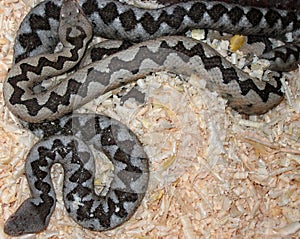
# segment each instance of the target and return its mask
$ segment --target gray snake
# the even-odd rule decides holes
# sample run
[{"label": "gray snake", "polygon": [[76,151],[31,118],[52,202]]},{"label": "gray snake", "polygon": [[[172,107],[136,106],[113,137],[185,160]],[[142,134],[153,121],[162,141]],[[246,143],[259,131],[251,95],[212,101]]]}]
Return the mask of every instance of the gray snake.
[{"label": "gray snake", "polygon": [[[15,63],[8,75],[3,87],[4,99],[9,110],[22,120],[28,122],[28,127],[45,137],[30,150],[25,167],[32,194],[7,221],[5,225],[5,233],[13,235],[38,232],[46,228],[55,206],[55,195],[52,185],[49,170],[53,163],[60,162],[65,169],[64,200],[68,212],[77,223],[92,230],[102,231],[114,228],[130,218],[137,208],[144,196],[147,186],[149,173],[147,156],[135,135],[121,123],[108,117],[99,115],[67,115],[76,109],[102,94],[142,77],[150,73],[164,70],[185,76],[196,74],[206,78],[208,89],[215,91],[228,100],[229,106],[244,114],[261,114],[276,106],[283,98],[279,77],[271,77],[267,82],[251,78],[246,73],[231,64],[210,47],[196,40],[181,36],[163,36],[183,33],[190,28],[209,28],[228,32],[279,38],[284,41],[292,39],[290,43],[263,55],[271,62],[271,69],[294,69],[299,60],[299,51],[300,17],[296,12],[244,7],[217,2],[195,1],[185,2],[154,10],[141,9],[115,1],[97,0],[84,0],[80,2],[82,9],[72,0],[52,1],[47,0],[41,3],[30,12],[21,24],[15,44]],[[92,32],[97,35],[140,43],[126,46],[127,49],[110,55],[80,68],[55,85],[48,89],[39,86],[43,80],[73,69],[85,54],[88,45],[92,37]],[[104,152],[113,163],[115,177],[110,186],[109,192],[103,197],[95,194],[93,184],[94,167],[92,153],[86,145],[90,145]],[[62,51],[53,54],[53,49],[59,40],[64,44]],[[122,48],[123,41],[115,41],[115,48]],[[107,51],[112,51],[114,47],[108,47]]]}]

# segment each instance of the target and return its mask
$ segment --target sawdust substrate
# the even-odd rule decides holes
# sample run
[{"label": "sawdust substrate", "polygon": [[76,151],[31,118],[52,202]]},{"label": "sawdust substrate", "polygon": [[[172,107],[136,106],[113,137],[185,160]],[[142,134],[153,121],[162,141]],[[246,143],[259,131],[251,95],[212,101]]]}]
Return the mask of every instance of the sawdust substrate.
[{"label": "sawdust substrate", "polygon": [[[22,238],[140,238],[300,238],[300,122],[299,79],[297,71],[289,75],[289,83],[285,85],[286,97],[280,105],[264,115],[247,118],[226,107],[226,101],[203,88],[199,79],[191,79],[189,83],[185,83],[177,76],[163,72],[140,79],[136,85],[146,93],[146,101],[143,105],[129,99],[124,105],[120,105],[120,100],[116,95],[120,90],[114,91],[87,105],[82,111],[100,112],[115,118],[129,126],[138,136],[143,143],[151,161],[151,178],[145,199],[132,218],[120,227],[106,232],[93,232],[82,228],[70,219],[63,206],[61,190],[63,176],[61,167],[55,166],[52,174],[58,196],[57,206],[47,230],[35,235],[27,235]],[[30,194],[24,172],[24,161],[29,150],[38,139],[27,130],[22,128],[15,117],[6,109],[0,89],[0,107],[1,111],[0,130],[0,238],[11,238],[3,232],[4,222]],[[24,16],[38,1],[0,0],[0,79],[1,89],[8,70],[11,66],[14,38],[19,25]],[[121,91],[129,91],[131,86],[124,87]],[[100,172],[100,181],[106,181]]]}]

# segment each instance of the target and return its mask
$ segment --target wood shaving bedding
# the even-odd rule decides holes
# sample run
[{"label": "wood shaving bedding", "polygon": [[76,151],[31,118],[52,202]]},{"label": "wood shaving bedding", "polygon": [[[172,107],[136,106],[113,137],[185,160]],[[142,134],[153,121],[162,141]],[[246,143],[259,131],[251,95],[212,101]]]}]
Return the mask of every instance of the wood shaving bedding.
[{"label": "wood shaving bedding", "polygon": [[[61,192],[63,173],[59,165],[53,167],[52,174],[58,201],[47,230],[35,235],[27,235],[20,238],[148,238],[293,238],[300,238],[300,148],[299,79],[298,72],[290,73],[289,84],[285,84],[285,89],[289,92],[288,99],[265,115],[246,118],[226,106],[226,101],[205,89],[205,80],[192,75],[189,84],[183,81],[177,76],[162,72],[139,80],[137,84],[145,95],[145,103],[140,103],[130,98],[122,104],[119,95],[137,86],[133,84],[109,93],[91,102],[79,111],[84,112],[99,112],[117,119],[129,126],[137,135],[144,145],[151,162],[151,178],[146,196],[138,210],[130,220],[116,229],[105,232],[93,232],[82,228],[70,219],[63,205]],[[0,128],[0,207],[1,211],[0,226],[0,238],[11,238],[3,233],[4,222],[29,195],[29,189],[24,174],[24,161],[28,151],[38,139],[27,130],[22,128],[15,117],[4,106],[1,89],[0,100],[1,113]],[[11,65],[14,36],[21,20],[29,10],[37,1],[0,0],[0,82],[4,81],[7,71]],[[103,172],[99,172],[96,181],[100,187],[109,179],[109,174],[103,176]],[[110,166],[106,164],[105,171],[110,171]]]}]

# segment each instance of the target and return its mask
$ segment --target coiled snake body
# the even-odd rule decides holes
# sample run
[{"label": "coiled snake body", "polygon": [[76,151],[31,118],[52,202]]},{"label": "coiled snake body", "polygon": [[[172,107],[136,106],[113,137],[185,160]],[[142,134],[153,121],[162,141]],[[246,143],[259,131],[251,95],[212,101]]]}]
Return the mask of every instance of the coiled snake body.
[{"label": "coiled snake body", "polygon": [[[64,199],[67,210],[75,221],[84,227],[98,231],[111,229],[123,223],[133,214],[144,196],[148,181],[148,159],[136,136],[121,123],[102,115],[80,115],[64,116],[102,94],[153,72],[164,70],[187,76],[195,73],[206,78],[208,88],[226,98],[230,106],[240,112],[248,114],[261,114],[276,106],[282,99],[281,85],[278,77],[271,77],[268,82],[251,78],[245,73],[228,62],[214,50],[201,42],[182,36],[161,36],[181,33],[192,27],[205,27],[228,32],[280,38],[291,37],[293,42],[261,56],[271,60],[271,69],[292,70],[299,60],[299,52],[300,16],[294,12],[244,7],[216,2],[194,1],[176,4],[161,9],[151,10],[140,9],[114,1],[100,0],[84,0],[80,2],[81,7],[71,0],[48,1],[43,2],[33,9],[20,26],[15,45],[15,64],[9,73],[3,87],[5,102],[10,111],[22,120],[29,122],[29,127],[42,134],[45,140],[37,143],[29,153],[25,167],[32,194],[8,220],[5,225],[5,232],[11,235],[18,235],[40,231],[46,228],[55,205],[55,194],[52,186],[49,169],[54,162],[62,163],[65,171],[64,190]],[[92,37],[92,33],[106,37],[129,40],[132,42],[153,39],[146,42],[142,42],[109,56],[102,60],[86,65],[55,85],[46,89],[41,86],[43,80],[70,70],[81,60]],[[109,192],[104,196],[97,196],[94,192],[93,182],[94,168],[92,153],[86,145],[92,145],[97,149],[102,150],[113,163],[115,177],[111,183]],[[59,53],[51,53],[59,39],[64,47]],[[123,42],[115,41],[115,48],[122,46]],[[114,51],[112,46],[107,51]]]}]

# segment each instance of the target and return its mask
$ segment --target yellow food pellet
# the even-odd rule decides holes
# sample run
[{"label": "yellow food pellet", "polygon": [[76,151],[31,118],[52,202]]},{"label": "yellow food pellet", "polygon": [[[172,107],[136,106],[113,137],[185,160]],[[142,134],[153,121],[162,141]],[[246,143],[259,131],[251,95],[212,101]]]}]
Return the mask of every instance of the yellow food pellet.
[{"label": "yellow food pellet", "polygon": [[246,40],[246,37],[242,35],[234,35],[230,40],[230,47],[231,51],[235,52],[236,51],[242,47]]}]

